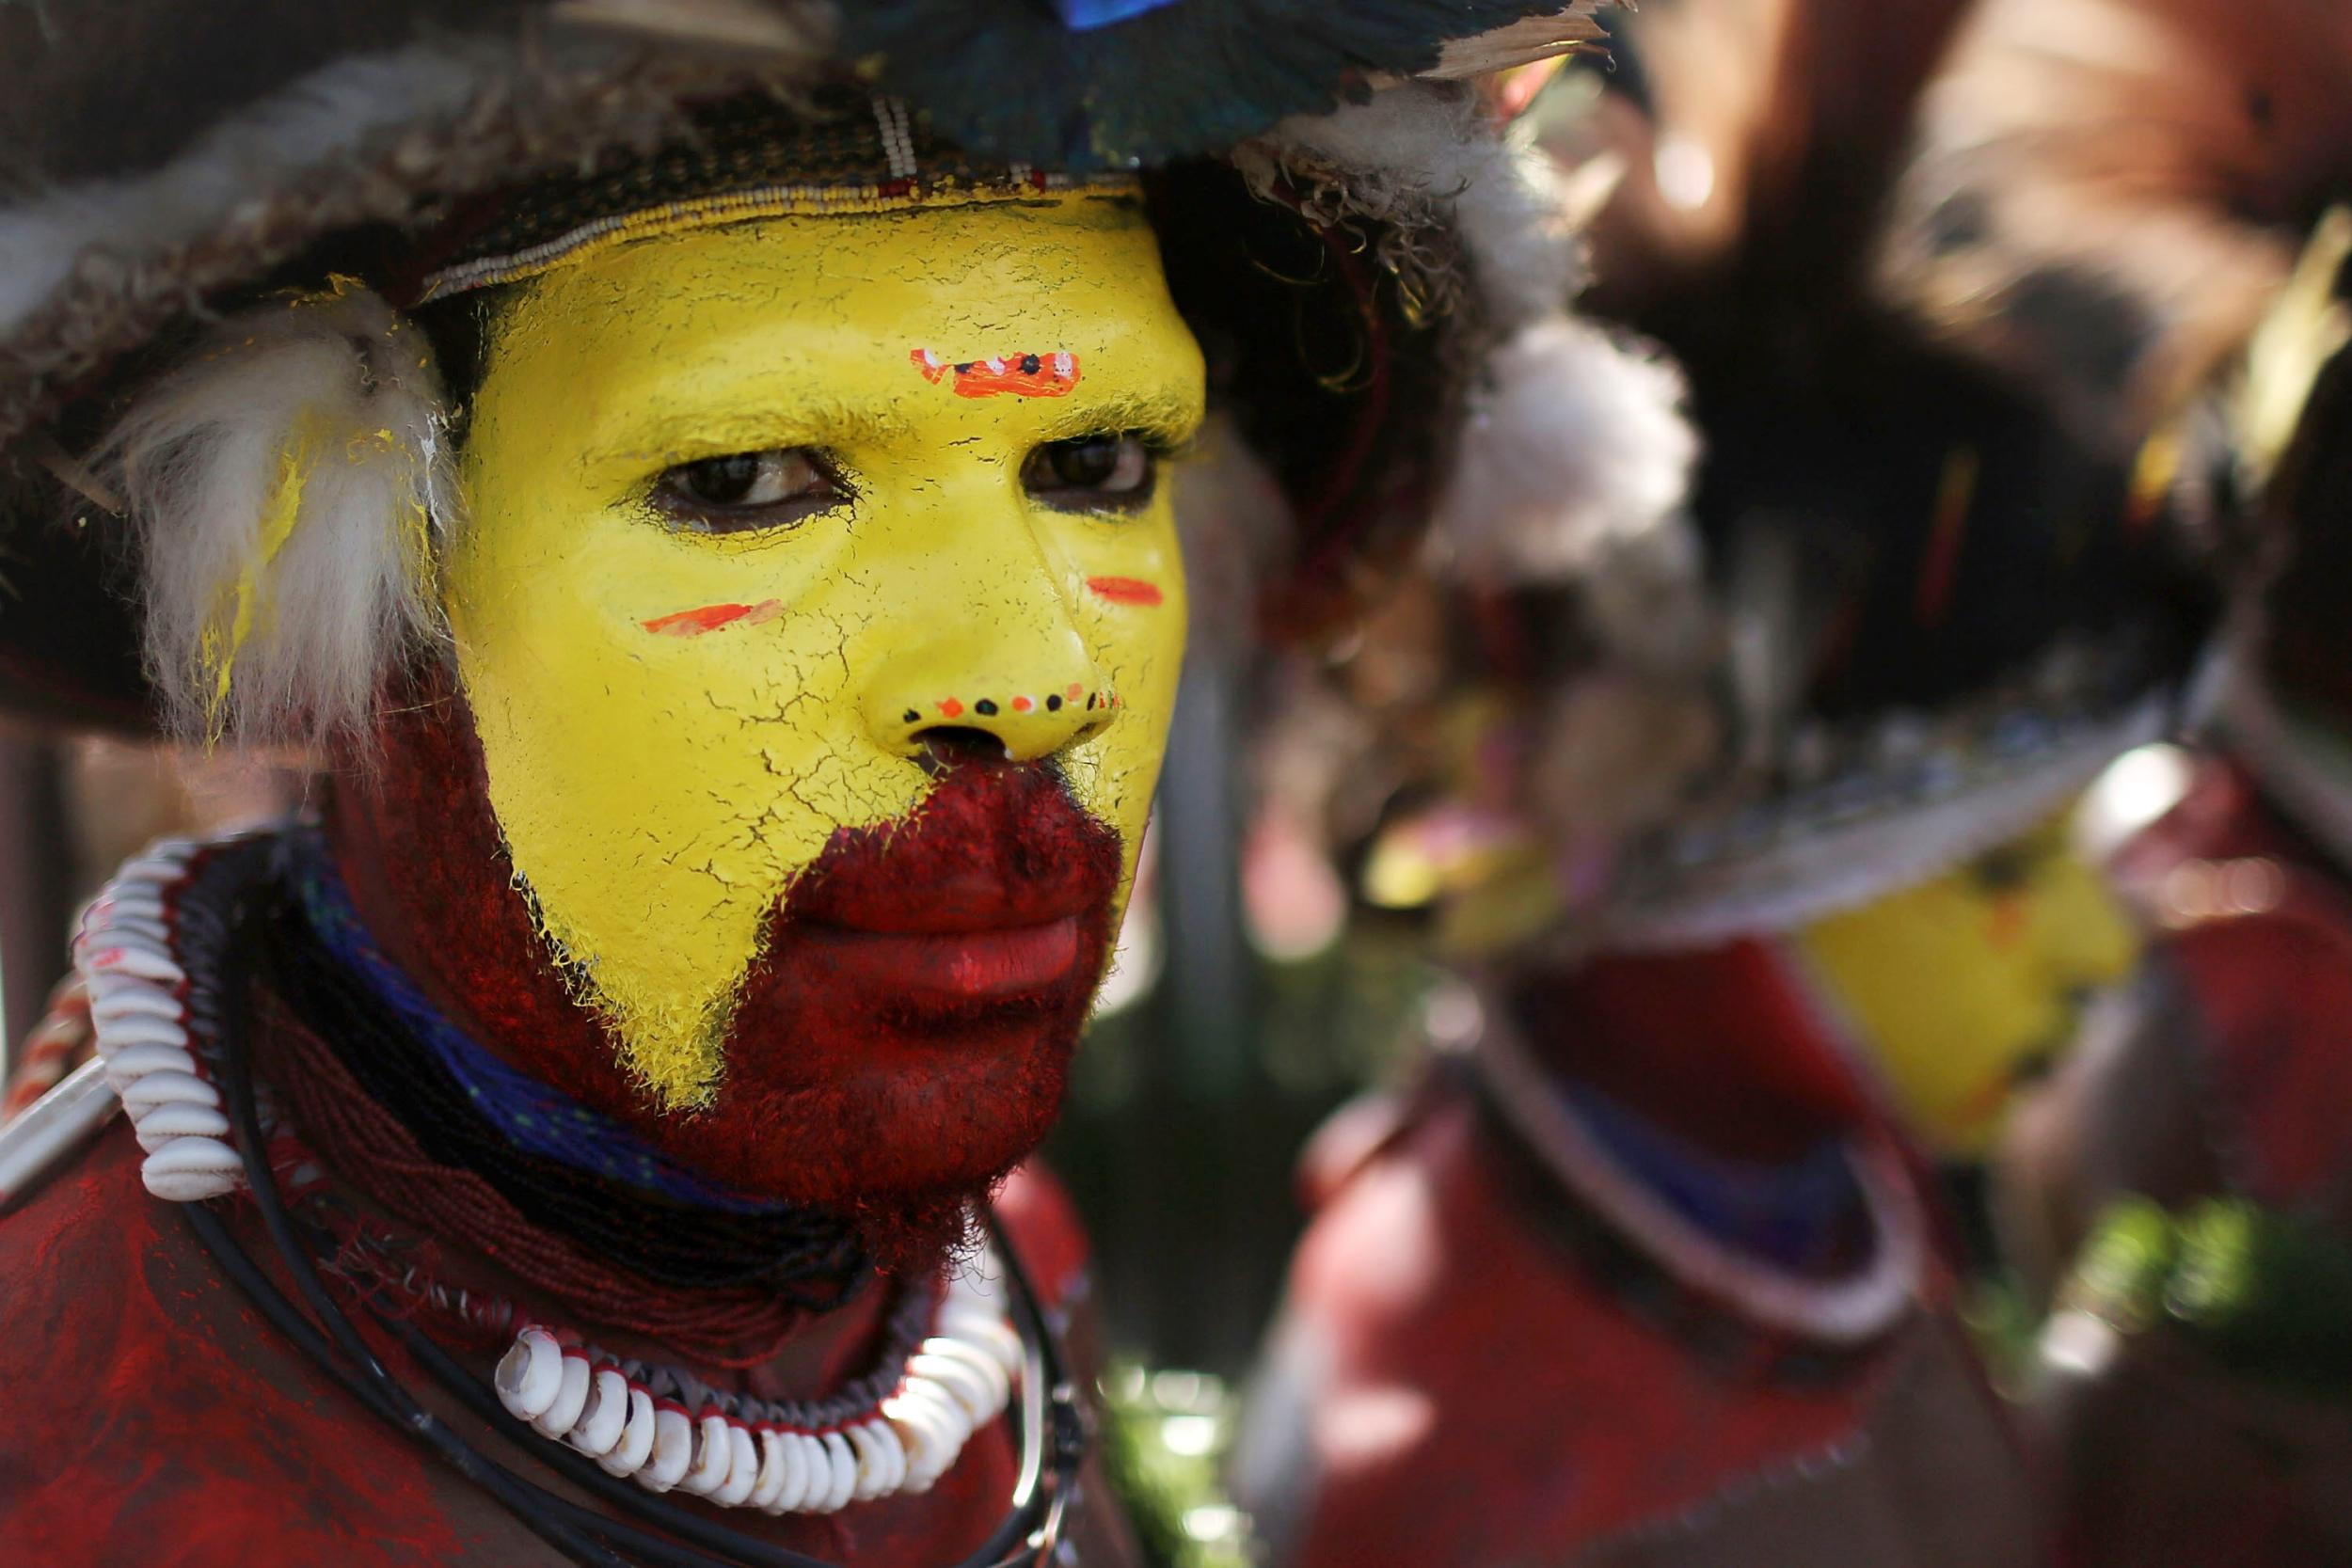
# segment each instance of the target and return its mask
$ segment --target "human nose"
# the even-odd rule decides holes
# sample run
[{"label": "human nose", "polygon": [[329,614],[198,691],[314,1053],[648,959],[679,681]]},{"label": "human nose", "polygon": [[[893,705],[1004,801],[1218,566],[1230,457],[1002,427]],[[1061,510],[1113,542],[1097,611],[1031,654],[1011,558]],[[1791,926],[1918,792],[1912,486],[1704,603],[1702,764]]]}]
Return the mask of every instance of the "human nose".
[{"label": "human nose", "polygon": [[[1011,762],[1038,761],[1097,737],[1116,721],[1122,705],[1082,638],[1048,562],[1032,544],[985,564],[946,594],[924,594],[915,601],[899,650],[884,660],[867,688],[866,725],[878,743],[897,755],[918,756],[944,741],[993,743]],[[941,604],[954,604],[942,624]]]}]

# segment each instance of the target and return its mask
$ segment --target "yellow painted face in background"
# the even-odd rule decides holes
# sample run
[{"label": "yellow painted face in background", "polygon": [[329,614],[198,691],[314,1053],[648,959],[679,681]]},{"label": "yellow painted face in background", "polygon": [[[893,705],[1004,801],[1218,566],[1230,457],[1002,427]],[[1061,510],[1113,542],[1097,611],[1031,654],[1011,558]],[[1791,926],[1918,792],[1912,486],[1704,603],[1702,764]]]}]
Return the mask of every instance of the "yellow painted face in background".
[{"label": "yellow painted face in background", "polygon": [[1152,229],[1134,205],[1088,197],[876,214],[783,217],[666,235],[575,260],[537,279],[497,324],[464,451],[469,525],[445,564],[458,673],[478,724],[493,812],[548,934],[585,980],[633,1070],[673,1107],[707,1100],[722,1071],[720,1041],[770,912],[836,833],[901,817],[932,787],[922,733],[945,724],[988,732],[1017,760],[1056,759],[1080,806],[1119,832],[1130,877],[1172,712],[1186,612],[1163,451],[1188,437],[1202,414],[1202,357],[1168,293]]},{"label": "yellow painted face in background", "polygon": [[1797,948],[1879,1060],[1912,1123],[1940,1152],[1967,1159],[1988,1148],[2023,1071],[2068,1044],[2087,991],[2123,979],[2137,956],[2137,934],[2096,870],[2073,852],[2064,818],[1937,879],[1814,924],[1798,934]]}]

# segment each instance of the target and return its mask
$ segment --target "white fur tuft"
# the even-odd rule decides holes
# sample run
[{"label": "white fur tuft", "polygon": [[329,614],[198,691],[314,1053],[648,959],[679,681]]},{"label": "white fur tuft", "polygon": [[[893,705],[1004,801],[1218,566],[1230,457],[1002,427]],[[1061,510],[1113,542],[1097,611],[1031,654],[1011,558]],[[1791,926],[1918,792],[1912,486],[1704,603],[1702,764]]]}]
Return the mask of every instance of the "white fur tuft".
[{"label": "white fur tuft", "polygon": [[1345,105],[1326,116],[1293,118],[1237,151],[1236,162],[1263,188],[1271,170],[1256,154],[1260,150],[1280,167],[1324,175],[1349,209],[1411,231],[1451,219],[1470,258],[1486,323],[1505,329],[1559,309],[1581,284],[1581,262],[1551,166],[1522,135],[1506,140],[1490,130],[1473,98],[1432,84],[1413,83],[1381,91],[1365,103]]},{"label": "white fur tuft", "polygon": [[1520,331],[1491,356],[1479,385],[1436,519],[1438,547],[1459,571],[1540,581],[1566,581],[1587,574],[1608,553],[1674,525],[1687,498],[1698,449],[1697,436],[1682,412],[1684,381],[1671,364],[1587,323],[1556,313]]},{"label": "white fur tuft", "polygon": [[363,727],[383,677],[437,622],[431,591],[432,532],[452,521],[453,498],[438,376],[424,338],[374,293],[345,285],[332,293],[280,300],[220,323],[183,364],[143,390],[101,448],[98,466],[124,498],[140,544],[148,669],[174,729],[199,738],[250,744],[313,741]]}]

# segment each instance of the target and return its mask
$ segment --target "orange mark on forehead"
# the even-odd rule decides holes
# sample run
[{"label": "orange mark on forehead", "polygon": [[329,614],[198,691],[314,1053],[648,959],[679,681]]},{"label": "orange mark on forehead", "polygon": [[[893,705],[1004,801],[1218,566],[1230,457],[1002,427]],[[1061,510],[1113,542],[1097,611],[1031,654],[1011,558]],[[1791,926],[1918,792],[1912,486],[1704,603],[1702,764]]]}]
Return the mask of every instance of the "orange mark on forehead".
[{"label": "orange mark on forehead", "polygon": [[1159,607],[1164,601],[1163,592],[1157,585],[1143,579],[1123,577],[1099,576],[1087,578],[1087,587],[1099,597],[1110,603],[1144,607]]},{"label": "orange mark on forehead", "polygon": [[771,598],[753,605],[728,604],[710,605],[663,615],[640,623],[645,631],[659,635],[676,637],[693,637],[735,624],[756,624],[772,619],[783,611],[781,601]]},{"label": "orange mark on forehead", "polygon": [[1028,397],[1058,397],[1068,394],[1081,379],[1077,355],[1067,351],[1041,353],[1025,351],[969,361],[948,362],[928,348],[911,349],[909,358],[927,382],[936,385],[952,377],[952,391],[961,397],[979,398],[1007,394]]}]

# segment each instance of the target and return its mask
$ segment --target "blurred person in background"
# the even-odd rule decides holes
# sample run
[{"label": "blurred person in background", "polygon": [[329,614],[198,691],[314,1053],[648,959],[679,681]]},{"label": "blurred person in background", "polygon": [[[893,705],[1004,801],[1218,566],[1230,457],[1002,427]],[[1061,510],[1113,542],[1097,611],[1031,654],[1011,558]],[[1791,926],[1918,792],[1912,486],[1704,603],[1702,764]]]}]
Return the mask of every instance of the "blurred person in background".
[{"label": "blurred person in background", "polygon": [[1921,1147],[1979,1155],[2018,1087],[2066,1044],[2087,998],[2128,973],[2136,940],[2122,908],[2074,851],[2063,816],[2113,757],[2168,732],[2207,607],[2180,571],[2163,468],[2078,436],[2038,384],[1977,368],[1871,295],[1872,227],[1953,8],[1683,4],[1615,28],[1613,89],[1598,103],[1532,111],[1568,160],[1613,159],[1623,178],[1594,226],[1599,293],[1682,365],[1702,441],[1685,533],[1600,523],[1570,551],[1488,506],[1444,585],[1421,585],[1367,626],[1340,683],[1370,715],[1335,793],[1369,842],[1358,872],[1375,902],[1424,904],[1466,983],[1431,1006],[1428,1063],[1411,1088],[1337,1118],[1304,1161],[1311,1220],[1256,1384],[1232,1473],[1277,1562],[1311,1567],[1368,1561],[1974,1565],[2048,1561],[2051,1538],[2026,1457],[1957,1315],[1959,1257]]},{"label": "blurred person in background", "polygon": [[2114,873],[2154,933],[2126,1000],[2091,1028],[2069,1064],[2018,1113],[2000,1159],[1996,1206],[2003,1238],[2038,1297],[2053,1307],[2037,1347],[2033,1428],[2053,1462],[2070,1564],[2291,1568],[2352,1560],[2352,655],[2345,587],[2352,562],[2352,388],[2345,292],[2352,13],[2338,6],[2184,0],[1986,0],[1930,98],[1883,253],[1883,276],[1947,341],[1987,363],[2025,369],[2057,387],[2074,427],[2115,449],[2146,441],[2208,490],[2212,545],[2232,601],[2199,705],[2196,746],[2134,758],[2114,783],[2127,836],[2113,851]]}]

